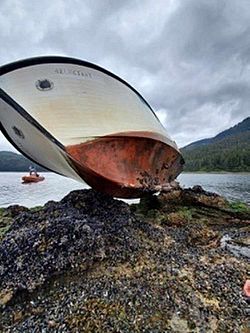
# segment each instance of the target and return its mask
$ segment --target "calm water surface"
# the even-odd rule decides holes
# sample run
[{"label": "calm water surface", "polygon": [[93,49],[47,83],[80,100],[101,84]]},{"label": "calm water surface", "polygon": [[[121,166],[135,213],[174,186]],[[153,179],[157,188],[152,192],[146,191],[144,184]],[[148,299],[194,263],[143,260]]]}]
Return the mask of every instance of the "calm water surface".
[{"label": "calm water surface", "polygon": [[204,189],[208,191],[217,193],[225,197],[231,201],[242,201],[250,204],[250,173],[240,173],[242,174],[228,173],[223,174],[221,173],[182,173],[178,178],[181,185],[185,187],[191,187],[195,185],[201,185]]},{"label": "calm water surface", "polygon": [[[88,186],[58,175],[51,173],[44,173],[45,181],[34,184],[21,184],[21,178],[25,173],[12,173],[2,172],[0,175],[0,207],[6,207],[10,205],[17,204],[29,207],[45,204],[48,200],[53,200],[57,201],[61,199],[72,190],[88,188]],[[250,204],[250,174],[203,174],[188,173],[179,175],[178,180],[183,187],[190,187],[196,185],[200,185],[206,190],[219,193],[229,199],[235,201],[239,200]]]}]

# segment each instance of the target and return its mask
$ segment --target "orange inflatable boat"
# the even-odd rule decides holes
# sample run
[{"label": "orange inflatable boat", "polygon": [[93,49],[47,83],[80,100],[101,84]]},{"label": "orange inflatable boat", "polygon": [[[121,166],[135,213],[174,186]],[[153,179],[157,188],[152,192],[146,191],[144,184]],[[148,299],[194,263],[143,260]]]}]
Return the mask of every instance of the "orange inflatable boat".
[{"label": "orange inflatable boat", "polygon": [[27,175],[29,176],[23,176],[22,179],[22,183],[36,183],[44,180],[46,178],[42,176],[31,175]]}]

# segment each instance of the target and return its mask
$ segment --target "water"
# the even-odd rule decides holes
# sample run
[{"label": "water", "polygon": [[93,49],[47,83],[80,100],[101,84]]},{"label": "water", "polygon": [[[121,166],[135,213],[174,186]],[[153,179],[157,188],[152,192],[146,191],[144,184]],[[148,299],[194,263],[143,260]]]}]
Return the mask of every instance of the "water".
[{"label": "water", "polygon": [[221,173],[182,173],[178,178],[181,185],[185,187],[191,187],[195,185],[200,185],[206,190],[212,192],[218,193],[226,198],[231,201],[241,201],[250,204],[250,173],[240,173],[242,174],[228,173],[223,174]]},{"label": "water", "polygon": [[59,201],[67,194],[72,190],[88,188],[88,186],[81,183],[59,175],[52,173],[44,173],[45,179],[44,181],[36,183],[22,184],[21,181],[21,177],[26,174],[18,172],[0,172],[0,207],[6,207],[10,205],[17,204],[22,205],[28,207],[43,205],[50,200]]},{"label": "water", "polygon": [[[31,207],[45,204],[48,200],[53,200],[57,201],[61,199],[72,190],[88,188],[88,186],[70,179],[51,173],[44,173],[46,180],[35,184],[21,184],[21,178],[25,173],[0,172],[0,207],[6,207],[10,205],[17,204],[22,205],[27,207]],[[196,185],[201,185],[206,190],[219,193],[229,199],[235,201],[239,200],[250,204],[250,174],[209,174],[205,173],[201,174],[189,173],[179,175],[178,180],[182,186],[188,187]]]}]

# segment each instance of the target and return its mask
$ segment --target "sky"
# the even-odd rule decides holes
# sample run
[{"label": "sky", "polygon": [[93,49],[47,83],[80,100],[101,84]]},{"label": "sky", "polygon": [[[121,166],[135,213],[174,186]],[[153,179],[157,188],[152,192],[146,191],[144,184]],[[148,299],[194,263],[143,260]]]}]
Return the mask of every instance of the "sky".
[{"label": "sky", "polygon": [[[62,55],[82,59],[100,65],[124,79],[139,91],[152,107],[172,138],[181,147],[200,139],[213,136],[246,118],[250,113],[250,1],[246,0],[97,0],[32,0],[0,0],[0,66],[16,60],[42,55]],[[15,150],[11,147],[0,132],[0,150]]]}]

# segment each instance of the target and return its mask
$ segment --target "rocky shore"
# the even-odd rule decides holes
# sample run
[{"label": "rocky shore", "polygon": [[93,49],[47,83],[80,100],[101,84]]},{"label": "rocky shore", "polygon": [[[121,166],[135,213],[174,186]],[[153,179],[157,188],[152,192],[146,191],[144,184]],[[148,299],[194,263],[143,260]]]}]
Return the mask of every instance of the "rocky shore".
[{"label": "rocky shore", "polygon": [[156,196],[149,196],[142,199],[139,204],[130,205],[91,190],[73,191],[59,202],[50,201],[45,206],[29,209],[18,206],[11,206],[0,210],[0,331],[12,333],[19,332],[165,332],[249,332],[249,300],[243,292],[244,283],[249,277],[250,212],[248,207],[241,204],[230,204],[223,198],[213,193],[207,193],[197,186],[192,189],[176,189]]}]

